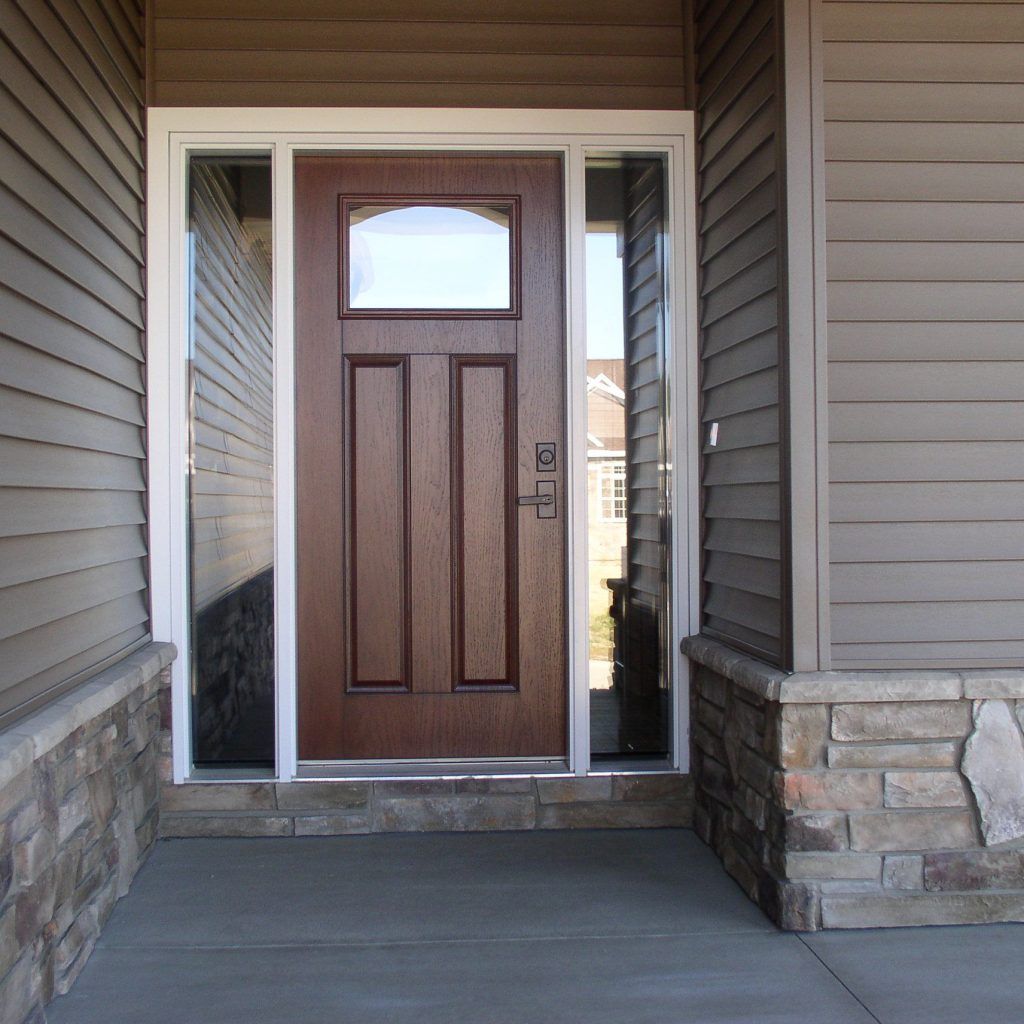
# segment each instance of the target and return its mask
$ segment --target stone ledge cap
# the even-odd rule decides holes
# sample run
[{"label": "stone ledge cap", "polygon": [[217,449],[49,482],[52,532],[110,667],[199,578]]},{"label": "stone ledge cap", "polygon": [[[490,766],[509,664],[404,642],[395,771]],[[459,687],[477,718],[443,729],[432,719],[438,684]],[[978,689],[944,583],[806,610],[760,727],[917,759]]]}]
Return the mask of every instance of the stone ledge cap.
[{"label": "stone ledge cap", "polygon": [[45,706],[0,733],[0,788],[38,759],[59,744],[78,728],[115,705],[171,664],[177,654],[175,646],[167,642],[151,642],[62,696],[59,700]]},{"label": "stone ledge cap", "polygon": [[686,638],[681,643],[681,651],[692,660],[716,672],[742,687],[772,701],[797,704],[874,703],[974,699],[1024,699],[1024,669],[978,670],[883,670],[827,671],[787,673],[747,655],[742,654],[711,638],[697,635]]},{"label": "stone ledge cap", "polygon": [[787,674],[752,657],[740,653],[719,642],[703,636],[695,635],[684,639],[681,644],[682,652],[692,660],[716,672],[745,689],[767,700],[779,701],[783,683],[789,678]]}]

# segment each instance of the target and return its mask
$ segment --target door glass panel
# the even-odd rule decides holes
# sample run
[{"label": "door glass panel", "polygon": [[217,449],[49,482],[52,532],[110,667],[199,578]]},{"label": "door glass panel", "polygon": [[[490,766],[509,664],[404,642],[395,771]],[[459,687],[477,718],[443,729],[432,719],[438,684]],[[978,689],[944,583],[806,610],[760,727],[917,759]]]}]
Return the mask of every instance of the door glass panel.
[{"label": "door glass panel", "polygon": [[587,466],[588,493],[589,661],[592,760],[664,760],[670,755],[669,588],[670,544],[665,361],[666,271],[665,264],[666,196],[663,157],[588,158],[586,170]]},{"label": "door glass panel", "polygon": [[198,766],[272,766],[274,758],[274,625],[273,358],[271,255],[271,157],[261,156],[194,156],[190,159],[188,223],[189,285],[189,562],[193,762]]},{"label": "door glass panel", "polygon": [[512,309],[513,201],[471,205],[448,203],[393,204],[344,201],[347,245],[343,258],[347,267],[347,311],[372,310],[474,310],[503,311]]}]

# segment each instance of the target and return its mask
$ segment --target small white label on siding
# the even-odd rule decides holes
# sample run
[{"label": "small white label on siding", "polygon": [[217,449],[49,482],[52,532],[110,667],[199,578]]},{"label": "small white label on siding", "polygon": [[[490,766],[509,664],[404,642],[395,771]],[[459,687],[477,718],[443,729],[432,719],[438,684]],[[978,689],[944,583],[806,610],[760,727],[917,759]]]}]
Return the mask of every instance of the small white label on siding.
[{"label": "small white label on siding", "polygon": [[708,441],[708,445],[712,447],[717,446],[719,430],[719,424],[716,420],[710,426]]}]

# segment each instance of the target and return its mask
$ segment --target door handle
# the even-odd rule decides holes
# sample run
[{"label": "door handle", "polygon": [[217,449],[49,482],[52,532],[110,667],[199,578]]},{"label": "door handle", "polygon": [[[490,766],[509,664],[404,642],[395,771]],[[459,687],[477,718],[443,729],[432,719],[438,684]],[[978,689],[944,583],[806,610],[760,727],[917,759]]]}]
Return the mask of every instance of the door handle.
[{"label": "door handle", "polygon": [[552,480],[539,480],[537,484],[536,494],[531,495],[519,496],[516,503],[521,506],[535,506],[537,510],[537,518],[547,519],[557,517],[556,503],[556,482]]}]

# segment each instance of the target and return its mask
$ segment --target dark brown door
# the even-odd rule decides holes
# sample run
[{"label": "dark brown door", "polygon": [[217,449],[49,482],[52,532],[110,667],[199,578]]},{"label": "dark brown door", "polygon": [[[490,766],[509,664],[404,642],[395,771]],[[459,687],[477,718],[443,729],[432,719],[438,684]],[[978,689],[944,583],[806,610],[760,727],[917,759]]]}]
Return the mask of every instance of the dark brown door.
[{"label": "dark brown door", "polygon": [[[299,753],[302,760],[563,756],[566,748],[564,400],[564,297],[561,162],[555,157],[433,154],[300,156],[295,173]],[[508,278],[495,294],[478,281],[475,250],[458,249],[478,223],[483,227],[482,259],[508,258]],[[467,294],[446,310],[445,262],[468,255]],[[436,221],[438,210],[449,231],[425,259],[417,218]],[[519,504],[540,491],[554,491],[553,505]],[[380,235],[358,235],[377,216]],[[547,459],[545,445],[555,445],[553,464]]]}]

